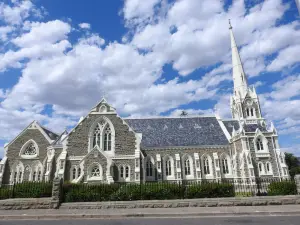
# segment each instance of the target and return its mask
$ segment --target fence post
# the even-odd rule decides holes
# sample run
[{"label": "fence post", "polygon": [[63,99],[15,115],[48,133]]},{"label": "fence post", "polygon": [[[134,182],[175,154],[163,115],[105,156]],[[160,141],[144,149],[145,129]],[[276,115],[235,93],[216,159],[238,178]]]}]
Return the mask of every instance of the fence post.
[{"label": "fence post", "polygon": [[62,195],[62,179],[60,178],[54,178],[52,186],[52,193],[51,204],[51,208],[57,209],[59,206],[61,201]]},{"label": "fence post", "polygon": [[300,194],[300,174],[296,174],[294,180],[295,178],[295,180],[297,187],[297,193]]}]

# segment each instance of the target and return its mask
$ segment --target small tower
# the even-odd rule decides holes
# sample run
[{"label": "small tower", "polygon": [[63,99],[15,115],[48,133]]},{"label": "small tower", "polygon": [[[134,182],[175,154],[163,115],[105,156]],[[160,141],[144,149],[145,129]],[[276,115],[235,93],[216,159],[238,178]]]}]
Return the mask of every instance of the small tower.
[{"label": "small tower", "polygon": [[232,71],[234,87],[233,95],[231,97],[231,106],[232,118],[242,120],[249,119],[253,120],[256,119],[262,119],[261,114],[260,106],[258,97],[255,90],[255,87],[250,88],[248,85],[247,77],[246,77],[238,49],[233,33],[233,29],[229,19],[229,26],[231,42],[232,58]]}]

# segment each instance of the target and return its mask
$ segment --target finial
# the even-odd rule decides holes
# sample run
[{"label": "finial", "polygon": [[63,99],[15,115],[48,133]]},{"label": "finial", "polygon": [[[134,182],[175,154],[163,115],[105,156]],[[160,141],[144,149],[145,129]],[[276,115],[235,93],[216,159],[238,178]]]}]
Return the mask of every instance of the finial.
[{"label": "finial", "polygon": [[229,20],[229,29],[232,29],[232,27],[230,19]]}]

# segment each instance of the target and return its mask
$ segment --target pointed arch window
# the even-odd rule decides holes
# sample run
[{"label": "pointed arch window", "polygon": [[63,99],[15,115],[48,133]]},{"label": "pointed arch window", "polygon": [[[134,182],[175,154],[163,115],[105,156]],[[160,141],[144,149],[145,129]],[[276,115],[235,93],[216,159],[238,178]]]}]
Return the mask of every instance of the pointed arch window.
[{"label": "pointed arch window", "polygon": [[98,123],[94,131],[93,146],[93,147],[98,146],[100,147],[101,140],[100,136],[101,138],[101,131],[100,126]]},{"label": "pointed arch window", "polygon": [[166,165],[166,176],[171,176],[172,174],[172,164],[171,159],[167,159],[165,163]]},{"label": "pointed arch window", "polygon": [[36,171],[34,171],[32,176],[32,180],[35,181],[36,181]]},{"label": "pointed arch window", "polygon": [[104,134],[104,142],[103,147],[104,145],[104,151],[110,151],[111,149],[111,136],[112,136],[110,127],[108,125],[105,129]]},{"label": "pointed arch window", "polygon": [[72,178],[73,180],[76,179],[76,168],[74,167],[72,171]]},{"label": "pointed arch window", "polygon": [[39,153],[39,149],[37,144],[34,140],[30,139],[32,140],[28,140],[22,147],[20,151],[19,156],[26,159],[29,159],[37,157]]},{"label": "pointed arch window", "polygon": [[260,151],[264,150],[263,142],[261,138],[259,138],[261,137],[257,138],[256,143],[256,147],[258,151]]},{"label": "pointed arch window", "polygon": [[32,143],[31,143],[25,148],[24,155],[30,155],[30,156],[38,154],[37,153],[36,148],[34,144]]},{"label": "pointed arch window", "polygon": [[78,171],[78,177],[80,177],[81,173],[81,168],[79,166]]},{"label": "pointed arch window", "polygon": [[208,157],[204,157],[203,160],[204,174],[207,174],[205,175],[210,174],[210,170],[209,161]]},{"label": "pointed arch window", "polygon": [[125,169],[125,178],[129,178],[129,166],[126,166]]},{"label": "pointed arch window", "polygon": [[130,166],[128,165],[121,165],[119,168],[120,173],[119,180],[124,181],[129,181],[130,179]]},{"label": "pointed arch window", "polygon": [[228,162],[227,158],[223,158],[222,161],[222,165],[223,173],[225,174],[229,174],[229,169]]},{"label": "pointed arch window", "polygon": [[90,130],[89,137],[89,151],[90,151],[97,146],[104,151],[108,151],[108,154],[114,154],[115,142],[114,140],[115,132],[113,125],[108,118],[104,117],[100,117],[92,126]]},{"label": "pointed arch window", "polygon": [[153,165],[150,158],[147,158],[146,165],[146,176],[148,177],[152,177],[153,175]]},{"label": "pointed arch window", "polygon": [[11,172],[12,177],[10,178],[11,183],[21,183],[23,180],[24,171],[24,167],[22,163],[20,162],[15,166],[13,166],[12,173]]},{"label": "pointed arch window", "polygon": [[190,161],[191,160],[187,159],[185,161],[185,173],[186,177],[187,175],[191,175],[191,172]]}]

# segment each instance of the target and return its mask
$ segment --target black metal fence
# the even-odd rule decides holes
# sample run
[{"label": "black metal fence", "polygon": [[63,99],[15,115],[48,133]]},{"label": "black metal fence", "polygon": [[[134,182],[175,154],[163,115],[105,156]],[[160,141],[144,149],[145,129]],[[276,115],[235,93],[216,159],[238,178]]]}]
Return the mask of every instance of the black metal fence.
[{"label": "black metal fence", "polygon": [[294,180],[286,180],[274,178],[261,178],[257,179],[232,179],[210,180],[169,181],[159,182],[133,183],[96,184],[63,184],[63,201],[68,202],[93,201],[120,201],[143,200],[183,199],[225,197],[245,197],[271,195],[286,195],[297,194],[297,188]]},{"label": "black metal fence", "polygon": [[48,182],[43,181],[39,182],[29,182],[17,183],[9,185],[2,185],[0,188],[0,199],[17,198],[32,198],[51,197],[52,195],[52,182],[50,181]]}]

